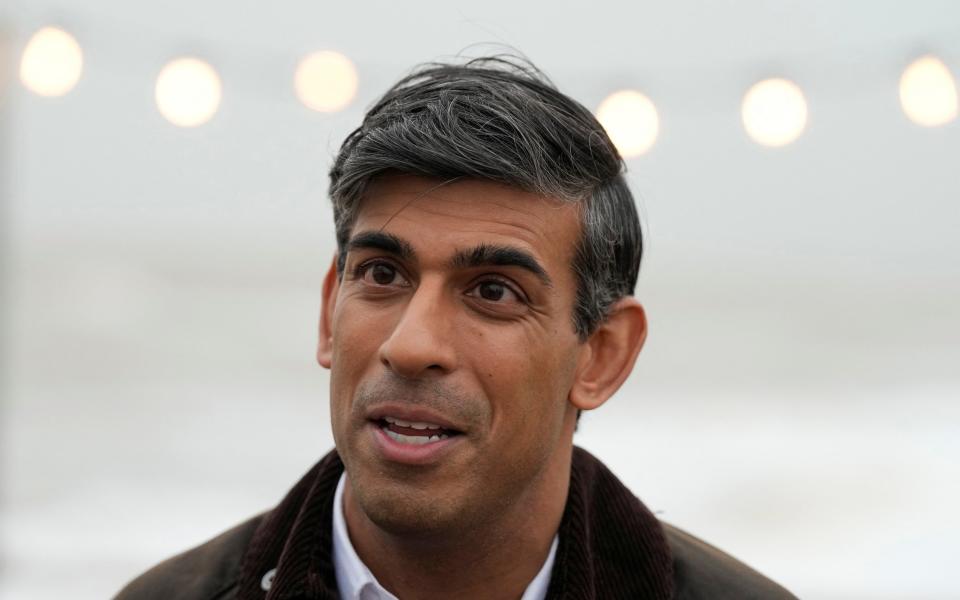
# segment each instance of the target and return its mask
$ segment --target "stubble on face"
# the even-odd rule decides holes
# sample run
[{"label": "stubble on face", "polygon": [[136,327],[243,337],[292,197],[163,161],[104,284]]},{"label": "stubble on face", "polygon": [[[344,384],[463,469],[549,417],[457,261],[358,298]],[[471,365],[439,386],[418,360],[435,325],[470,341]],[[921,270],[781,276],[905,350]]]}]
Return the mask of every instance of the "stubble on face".
[{"label": "stubble on face", "polygon": [[[367,414],[381,404],[404,405],[431,410],[456,423],[466,436],[478,436],[489,429],[491,420],[490,406],[485,400],[467,393],[444,381],[427,379],[407,380],[385,371],[379,377],[361,382],[353,398],[346,428],[348,439],[342,440],[350,450],[341,453],[349,478],[351,492],[369,519],[379,527],[396,535],[425,534],[458,528],[469,529],[487,518],[484,514],[461,509],[470,502],[451,502],[450,495],[469,494],[472,466],[466,461],[448,462],[430,467],[394,464],[384,465],[371,473],[368,465],[379,464],[376,456],[371,456],[371,446],[359,442],[367,433]],[[433,496],[435,489],[443,489],[449,497],[439,502]],[[454,506],[457,510],[443,510]]]}]

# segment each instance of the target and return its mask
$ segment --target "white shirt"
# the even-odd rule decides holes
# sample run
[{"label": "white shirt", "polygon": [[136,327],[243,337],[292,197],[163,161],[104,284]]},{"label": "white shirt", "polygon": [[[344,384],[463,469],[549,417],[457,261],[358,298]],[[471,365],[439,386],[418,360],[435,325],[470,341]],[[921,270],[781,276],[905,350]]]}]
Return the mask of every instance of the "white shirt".
[{"label": "white shirt", "polygon": [[[346,478],[345,474],[340,477],[335,494],[333,512],[333,558],[336,577],[340,595],[343,600],[398,600],[395,596],[381,586],[367,567],[358,556],[350,540],[345,521],[343,509],[343,491]],[[540,570],[525,590],[521,600],[545,600],[558,544],[558,536],[555,535],[547,558]]]}]

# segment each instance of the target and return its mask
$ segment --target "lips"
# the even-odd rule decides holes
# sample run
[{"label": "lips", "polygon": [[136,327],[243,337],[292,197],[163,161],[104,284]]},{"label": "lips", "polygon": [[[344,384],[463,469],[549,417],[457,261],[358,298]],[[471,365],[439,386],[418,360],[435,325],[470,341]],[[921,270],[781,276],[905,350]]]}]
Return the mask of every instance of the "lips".
[{"label": "lips", "polygon": [[432,410],[417,405],[403,404],[382,404],[367,410],[366,419],[400,434],[414,436],[428,436],[442,433],[449,436],[466,432],[466,427]]},{"label": "lips", "polygon": [[385,416],[380,422],[381,429],[392,439],[397,442],[407,444],[421,445],[446,439],[457,434],[451,430],[446,429],[437,424],[427,422],[407,421],[390,416]]},{"label": "lips", "polygon": [[386,460],[410,464],[422,464],[439,460],[452,444],[464,436],[464,432],[446,419],[420,407],[402,406],[384,406],[370,412],[368,419],[377,444]]}]

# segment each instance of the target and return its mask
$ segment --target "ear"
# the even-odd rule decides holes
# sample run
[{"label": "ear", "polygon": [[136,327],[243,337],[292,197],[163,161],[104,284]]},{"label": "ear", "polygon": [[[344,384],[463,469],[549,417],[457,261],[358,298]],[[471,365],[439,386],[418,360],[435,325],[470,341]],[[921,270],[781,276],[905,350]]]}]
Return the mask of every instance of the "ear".
[{"label": "ear", "polygon": [[317,361],[322,366],[329,369],[332,363],[333,341],[333,334],[332,321],[340,283],[337,268],[338,255],[335,255],[323,282],[321,310],[320,312],[317,351]]},{"label": "ear", "polygon": [[647,327],[645,312],[641,304],[634,297],[625,297],[614,304],[608,317],[585,342],[579,356],[576,374],[569,396],[571,404],[579,410],[591,410],[600,406],[618,390],[632,370],[638,355],[646,339]]}]

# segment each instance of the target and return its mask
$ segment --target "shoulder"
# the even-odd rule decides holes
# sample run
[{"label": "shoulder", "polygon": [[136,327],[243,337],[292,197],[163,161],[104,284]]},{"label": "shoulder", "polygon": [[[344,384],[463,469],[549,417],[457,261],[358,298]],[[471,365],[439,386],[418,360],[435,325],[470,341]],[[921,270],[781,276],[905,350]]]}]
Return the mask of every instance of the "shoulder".
[{"label": "shoulder", "polygon": [[699,539],[671,525],[663,523],[663,528],[673,557],[674,575],[676,586],[676,599],[681,600],[796,600],[795,596],[779,585],[727,554]]},{"label": "shoulder", "polygon": [[213,600],[225,597],[236,585],[240,561],[246,547],[263,517],[258,515],[234,527],[197,547],[163,561],[127,584],[116,596],[114,600],[146,600],[176,598],[184,600]]}]

